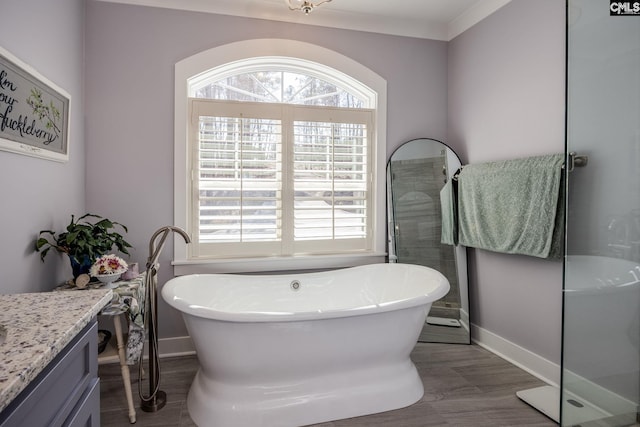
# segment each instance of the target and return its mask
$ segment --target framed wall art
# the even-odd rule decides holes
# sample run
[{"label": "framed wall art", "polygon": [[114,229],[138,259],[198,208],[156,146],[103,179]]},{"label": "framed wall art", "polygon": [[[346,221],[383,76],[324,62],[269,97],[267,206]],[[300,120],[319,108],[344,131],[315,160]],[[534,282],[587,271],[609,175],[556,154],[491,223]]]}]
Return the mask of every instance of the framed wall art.
[{"label": "framed wall art", "polygon": [[0,46],[0,150],[64,162],[69,159],[69,113],[70,95],[31,67]]}]

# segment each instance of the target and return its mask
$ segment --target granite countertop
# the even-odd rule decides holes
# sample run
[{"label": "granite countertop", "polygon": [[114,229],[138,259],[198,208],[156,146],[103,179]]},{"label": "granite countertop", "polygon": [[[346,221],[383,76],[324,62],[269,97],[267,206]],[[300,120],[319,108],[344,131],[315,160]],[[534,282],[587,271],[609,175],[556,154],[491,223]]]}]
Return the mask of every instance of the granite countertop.
[{"label": "granite countertop", "polygon": [[7,407],[13,400],[103,308],[111,301],[112,293],[111,289],[98,289],[80,292],[68,291],[0,295],[0,325],[6,328],[7,334],[5,342],[0,345],[0,411]]}]

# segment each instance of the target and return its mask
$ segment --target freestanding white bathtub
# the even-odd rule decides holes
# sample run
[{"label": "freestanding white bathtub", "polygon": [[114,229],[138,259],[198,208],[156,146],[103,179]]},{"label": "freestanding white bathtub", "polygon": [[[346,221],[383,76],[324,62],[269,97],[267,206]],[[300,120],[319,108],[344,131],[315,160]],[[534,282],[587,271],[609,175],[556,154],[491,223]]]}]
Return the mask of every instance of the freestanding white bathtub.
[{"label": "freestanding white bathtub", "polygon": [[162,289],[162,298],[181,312],[195,345],[200,367],[189,392],[187,403],[191,419],[201,427],[210,426],[297,426],[381,412],[408,406],[419,400],[424,392],[421,380],[409,356],[416,343],[432,302],[441,298],[449,291],[449,283],[443,275],[431,268],[405,264],[376,264],[316,273],[262,276],[216,274],[181,276],[168,281]]}]

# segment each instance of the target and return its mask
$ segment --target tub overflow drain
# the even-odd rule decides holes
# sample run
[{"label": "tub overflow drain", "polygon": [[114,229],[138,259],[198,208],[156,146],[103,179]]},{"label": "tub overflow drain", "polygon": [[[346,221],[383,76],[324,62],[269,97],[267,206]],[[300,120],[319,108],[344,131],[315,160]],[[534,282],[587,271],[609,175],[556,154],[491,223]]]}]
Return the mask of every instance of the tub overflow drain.
[{"label": "tub overflow drain", "polygon": [[297,280],[295,280],[291,282],[290,286],[293,291],[297,291],[300,289],[301,285],[301,283]]}]

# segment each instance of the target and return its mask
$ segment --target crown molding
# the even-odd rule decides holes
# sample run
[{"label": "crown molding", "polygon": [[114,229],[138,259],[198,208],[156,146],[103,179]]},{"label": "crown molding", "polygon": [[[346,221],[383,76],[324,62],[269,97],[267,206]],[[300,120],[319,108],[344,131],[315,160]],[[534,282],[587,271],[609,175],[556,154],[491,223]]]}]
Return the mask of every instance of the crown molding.
[{"label": "crown molding", "polygon": [[266,1],[250,0],[245,1],[231,0],[94,0],[106,2],[181,10],[270,20],[300,24],[344,29],[435,40],[449,41],[511,1],[512,0],[484,0],[474,5],[449,23],[444,23],[415,18],[409,19],[405,18],[356,13],[327,8],[319,8],[308,16],[301,13],[291,13],[283,4],[281,0]]},{"label": "crown molding", "polygon": [[475,4],[449,23],[447,35],[447,41],[451,40],[484,19],[498,10],[507,4],[511,2],[511,0],[487,0]]}]

